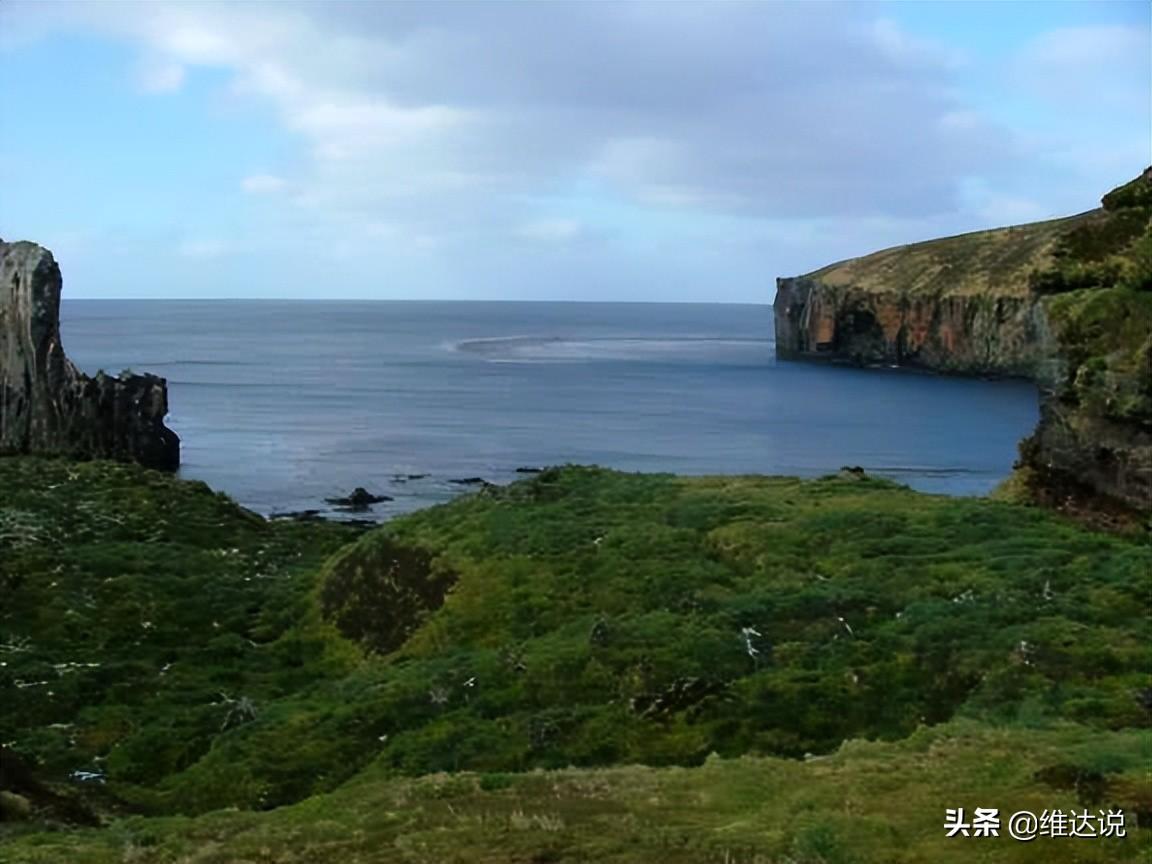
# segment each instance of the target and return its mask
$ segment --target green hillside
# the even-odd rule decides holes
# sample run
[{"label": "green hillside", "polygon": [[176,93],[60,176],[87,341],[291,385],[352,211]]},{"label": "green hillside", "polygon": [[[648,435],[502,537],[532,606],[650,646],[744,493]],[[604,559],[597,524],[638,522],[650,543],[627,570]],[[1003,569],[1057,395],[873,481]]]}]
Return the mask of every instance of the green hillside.
[{"label": "green hillside", "polygon": [[1056,249],[1054,265],[1032,275],[1033,289],[1039,293],[1056,295],[1047,303],[1065,372],[1056,383],[1060,395],[1093,414],[1152,428],[1152,168],[1139,177],[1103,196],[1103,218],[1065,233]]},{"label": "green hillside", "polygon": [[974,232],[895,247],[829,265],[804,276],[831,287],[850,286],[857,291],[896,292],[909,297],[943,297],[985,294],[1020,297],[1117,286],[1146,291],[1152,286],[1152,232],[1149,221],[1152,212],[1152,173],[1147,172],[1103,196],[1101,208],[1069,217]]},{"label": "green hillside", "polygon": [[[965,860],[965,846],[942,842],[943,807],[986,800],[1015,809],[1087,802],[1147,813],[1152,652],[1147,613],[1152,553],[1140,540],[1089,533],[1038,510],[1002,503],[928,496],[848,471],[816,482],[784,478],[681,478],[568,467],[402,518],[339,549],[356,531],[338,526],[265,523],[203,487],[131,467],[8,458],[0,462],[0,546],[3,740],[35,773],[36,785],[7,791],[4,861],[310,861],[322,855],[360,861],[892,861],[891,849],[909,849],[907,860]],[[1143,830],[1128,840],[1083,845],[1084,860],[1127,860],[1149,841]],[[101,830],[42,832],[74,820],[65,801],[106,821]],[[1007,842],[991,844],[989,860],[1016,861],[1032,846]]]},{"label": "green hillside", "polygon": [[857,291],[871,291],[882,294],[897,292],[904,296],[924,298],[991,294],[998,296],[1028,297],[1033,290],[1031,278],[1035,271],[1053,266],[1061,239],[1069,230],[1098,224],[1103,218],[1102,210],[1095,210],[1079,215],[1046,221],[980,231],[899,246],[829,265],[806,276],[831,287],[850,286]]}]

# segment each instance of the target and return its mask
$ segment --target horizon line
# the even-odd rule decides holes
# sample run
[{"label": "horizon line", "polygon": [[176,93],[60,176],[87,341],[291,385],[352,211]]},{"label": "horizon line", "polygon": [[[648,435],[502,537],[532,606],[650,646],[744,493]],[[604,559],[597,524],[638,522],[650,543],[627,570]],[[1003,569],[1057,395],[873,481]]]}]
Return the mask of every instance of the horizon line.
[{"label": "horizon line", "polygon": [[355,298],[287,297],[283,298],[263,297],[61,297],[61,302],[183,302],[188,303],[207,302],[279,302],[302,303],[524,303],[627,305],[727,305],[772,306],[771,301],[726,300],[622,300],[600,299],[514,299],[492,298]]}]

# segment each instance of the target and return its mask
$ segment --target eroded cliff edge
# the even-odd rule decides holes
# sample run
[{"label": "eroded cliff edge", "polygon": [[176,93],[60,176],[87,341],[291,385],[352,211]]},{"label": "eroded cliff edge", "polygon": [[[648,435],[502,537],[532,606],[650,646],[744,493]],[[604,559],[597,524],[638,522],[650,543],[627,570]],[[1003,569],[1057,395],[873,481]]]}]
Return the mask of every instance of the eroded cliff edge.
[{"label": "eroded cliff edge", "polygon": [[1152,506],[1152,175],[1152,169],[1104,196],[1100,209],[1062,219],[979,232],[890,249],[835,264],[803,276],[779,279],[775,306],[776,356],[786,360],[822,360],[872,366],[903,366],[950,373],[1025,376],[1036,380],[1041,390],[1041,419],[1034,433],[1022,443],[1017,477],[1032,498],[1062,507],[1135,512],[1146,518]]},{"label": "eroded cliff edge", "polygon": [[7,243],[0,240],[0,453],[43,454],[137,462],[150,467],[174,471],[179,465],[179,437],[163,423],[167,412],[167,381],[154,375],[125,374],[116,378],[101,372],[92,378],[80,372],[64,354],[59,331],[59,310],[62,281],[59,267],[49,250],[30,242]]},{"label": "eroded cliff edge", "polygon": [[775,307],[776,352],[781,359],[815,359],[864,365],[894,365],[961,373],[1034,376],[1047,354],[1047,324],[1029,282],[1029,273],[1052,264],[1059,239],[1069,228],[1099,220],[1103,211],[1094,211],[1063,219],[980,232],[899,247],[840,262],[803,276],[778,279]]}]

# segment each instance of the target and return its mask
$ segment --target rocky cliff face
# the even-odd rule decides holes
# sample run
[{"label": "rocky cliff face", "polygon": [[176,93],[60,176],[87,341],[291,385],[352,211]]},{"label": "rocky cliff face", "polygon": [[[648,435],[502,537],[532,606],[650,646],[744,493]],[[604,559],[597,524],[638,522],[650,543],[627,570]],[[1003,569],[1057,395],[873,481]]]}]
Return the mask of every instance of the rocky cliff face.
[{"label": "rocky cliff face", "polygon": [[1094,504],[1084,496],[1100,496],[1139,513],[1147,513],[1152,507],[1152,429],[1145,425],[1119,422],[1083,409],[1051,394],[1041,400],[1041,418],[1034,433],[1021,443],[1021,465],[1038,474],[1032,492],[1055,507],[1076,509]]},{"label": "rocky cliff face", "polygon": [[80,372],[65,356],[59,333],[59,309],[62,280],[59,268],[49,250],[29,242],[0,243],[0,452],[50,454],[137,462],[155,468],[174,470],[179,464],[179,437],[163,424],[167,409],[166,380],[152,375],[109,376],[101,372],[92,378]]},{"label": "rocky cliff face", "polygon": [[1062,506],[1148,514],[1152,509],[1152,177],[1151,170],[1105,196],[1102,209],[1059,220],[976,233],[891,249],[836,264],[803,276],[779,279],[775,308],[776,352],[779,359],[824,360],[862,365],[904,366],[954,373],[1028,376],[1041,386],[1041,421],[1032,436],[1022,442],[1019,467],[1028,474],[1033,498]]},{"label": "rocky cliff face", "polygon": [[778,279],[775,306],[776,355],[782,359],[816,359],[860,365],[904,366],[957,373],[1032,376],[1047,359],[1047,322],[1027,278],[1034,269],[1048,265],[1060,234],[1073,225],[1099,218],[1099,210],[1066,219],[976,233],[890,249],[833,265],[803,276]]},{"label": "rocky cliff face", "polygon": [[834,286],[809,277],[779,279],[775,304],[776,353],[780,359],[824,360],[867,366],[903,366],[956,373],[1031,376],[1044,357],[1042,348],[1047,330],[1044,316],[1033,298],[984,294],[964,296],[924,297],[866,291],[851,285]]},{"label": "rocky cliff face", "polygon": [[1110,503],[1146,516],[1152,513],[1152,278],[1148,278],[1141,290],[1122,286],[1076,291],[1044,299],[1043,307],[1052,327],[1053,362],[1038,379],[1041,389],[1041,419],[1034,433],[1020,444],[1020,466],[1032,477],[1033,496],[1056,506],[1076,510]]}]

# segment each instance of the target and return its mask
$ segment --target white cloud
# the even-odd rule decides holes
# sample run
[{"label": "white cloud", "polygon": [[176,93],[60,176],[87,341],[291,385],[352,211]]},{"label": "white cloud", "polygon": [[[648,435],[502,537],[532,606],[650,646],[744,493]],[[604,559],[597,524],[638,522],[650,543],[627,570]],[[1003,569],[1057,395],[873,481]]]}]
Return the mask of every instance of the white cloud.
[{"label": "white cloud", "polygon": [[1047,67],[1066,67],[1088,72],[1100,63],[1148,59],[1151,49],[1147,32],[1137,28],[1121,26],[1096,26],[1092,27],[1068,27],[1049,30],[1034,38],[1023,52],[1026,60]]},{"label": "white cloud", "polygon": [[139,65],[137,72],[137,78],[141,88],[147,92],[158,93],[166,93],[178,91],[183,85],[185,80],[185,67],[180,63],[155,57],[150,57],[143,60]]},{"label": "white cloud", "polygon": [[511,227],[527,221],[518,201],[540,187],[579,177],[597,177],[642,205],[744,212],[760,216],[852,214],[876,210],[923,214],[948,206],[955,176],[978,170],[1003,155],[1005,135],[987,123],[978,137],[939,121],[964,111],[947,84],[954,57],[855,4],[485,4],[202,4],[190,3],[88,4],[76,8],[91,26],[129,37],[174,69],[200,65],[231,69],[236,96],[270,100],[286,127],[307,142],[315,162],[291,183],[308,206],[361,218],[404,219],[422,231],[458,231],[462,225],[500,221]]},{"label": "white cloud", "polygon": [[183,257],[197,259],[207,259],[216,258],[226,253],[227,245],[221,240],[214,238],[189,238],[182,241],[177,248],[178,254]]},{"label": "white cloud", "polygon": [[872,22],[870,33],[872,39],[878,47],[896,61],[901,62],[927,63],[931,65],[944,65],[956,68],[964,64],[965,59],[961,53],[937,42],[913,36],[902,28],[897,21],[887,18],[878,18]]},{"label": "white cloud", "polygon": [[574,239],[581,235],[583,226],[580,221],[574,219],[560,218],[551,218],[531,221],[520,226],[516,233],[523,237],[534,240],[549,241],[566,241]]},{"label": "white cloud", "polygon": [[[1122,27],[1044,33],[1003,69],[1003,81],[989,86],[953,48],[916,37],[866,3],[257,3],[182,2],[41,4],[19,5],[22,33],[37,31],[37,14],[115,38],[136,44],[156,90],[175,89],[200,68],[212,68],[226,108],[270,113],[305,156],[272,174],[254,173],[239,181],[245,193],[278,195],[276,208],[249,208],[244,217],[267,220],[233,247],[317,240],[308,255],[333,255],[338,242],[374,276],[381,263],[408,255],[458,269],[471,286],[482,266],[490,285],[503,283],[500,267],[548,272],[592,226],[608,224],[596,206],[610,201],[619,215],[595,265],[613,273],[651,266],[666,254],[700,261],[730,238],[743,257],[717,256],[725,266],[788,271],[883,245],[1054,213],[1053,205],[1090,206],[1105,175],[1118,181],[1138,167],[1122,164],[1148,145],[1120,134],[1100,135],[1075,112],[1123,93],[1125,110],[1147,112],[1147,46]],[[182,254],[200,257],[225,254],[224,243],[201,239],[183,243]],[[669,213],[707,227],[670,227]],[[510,236],[536,242],[529,256],[526,242],[503,251]],[[1042,114],[1050,125],[1029,127],[1025,118]],[[982,89],[983,107],[963,95]],[[1091,165],[1074,178],[1069,165]],[[1045,103],[1041,91],[1065,101]]]},{"label": "white cloud", "polygon": [[268,174],[257,174],[244,177],[241,182],[241,186],[244,192],[252,194],[270,194],[278,192],[285,188],[286,182],[283,178]]},{"label": "white cloud", "polygon": [[1015,72],[1035,93],[1064,104],[1072,100],[1091,100],[1099,104],[1119,104],[1135,111],[1148,112],[1152,77],[1152,40],[1148,29],[1119,26],[1057,28],[1043,33],[1031,40],[1021,51]]},{"label": "white cloud", "polygon": [[402,252],[406,254],[431,251],[439,245],[439,241],[434,237],[423,233],[410,231],[403,223],[391,223],[376,221],[371,221],[361,225],[361,232],[372,247],[385,249],[392,252]]}]

